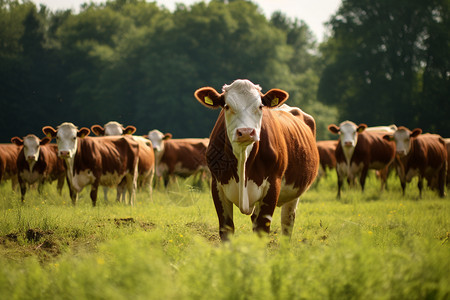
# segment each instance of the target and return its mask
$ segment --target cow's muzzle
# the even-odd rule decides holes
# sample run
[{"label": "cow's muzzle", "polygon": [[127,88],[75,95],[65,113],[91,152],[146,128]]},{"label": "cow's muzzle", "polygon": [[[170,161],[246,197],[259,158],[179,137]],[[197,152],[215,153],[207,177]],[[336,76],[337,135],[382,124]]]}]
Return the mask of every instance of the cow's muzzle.
[{"label": "cow's muzzle", "polygon": [[254,128],[238,128],[240,129],[236,129],[236,134],[235,136],[236,142],[241,143],[252,143],[258,141],[258,137]]}]

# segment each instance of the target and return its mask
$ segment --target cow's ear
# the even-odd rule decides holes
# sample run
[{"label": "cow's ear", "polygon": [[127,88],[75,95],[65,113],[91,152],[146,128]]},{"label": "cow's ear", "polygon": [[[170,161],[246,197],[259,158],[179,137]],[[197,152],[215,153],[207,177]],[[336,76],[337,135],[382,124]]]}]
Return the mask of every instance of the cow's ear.
[{"label": "cow's ear", "polygon": [[95,135],[100,136],[104,136],[105,134],[105,130],[102,126],[98,125],[92,125],[91,128],[91,130]]},{"label": "cow's ear", "polygon": [[340,130],[338,126],[334,124],[330,124],[328,127],[328,129],[331,133],[335,134],[339,134]]},{"label": "cow's ear", "polygon": [[90,131],[88,128],[84,127],[80,129],[79,128],[77,135],[78,137],[83,138],[84,138],[84,137],[89,135]]},{"label": "cow's ear", "polygon": [[214,88],[208,87],[204,87],[195,91],[194,95],[197,100],[202,104],[207,107],[215,109],[215,108],[222,107],[225,105],[224,96],[223,94],[219,94]]},{"label": "cow's ear", "polygon": [[416,137],[422,133],[422,129],[418,128],[414,129],[410,135],[410,137]]},{"label": "cow's ear", "polygon": [[14,144],[18,146],[22,146],[23,144],[23,140],[18,137],[13,137],[12,139],[11,137],[11,142]]},{"label": "cow's ear", "polygon": [[49,126],[46,126],[42,128],[43,133],[48,137],[51,138],[56,138],[57,132],[53,127]]},{"label": "cow's ear", "polygon": [[172,138],[172,134],[171,133],[168,133],[164,134],[164,135],[162,139],[163,140],[167,140]]},{"label": "cow's ear", "polygon": [[362,133],[367,127],[367,125],[363,123],[362,123],[358,125],[357,131],[358,133]]},{"label": "cow's ear", "polygon": [[51,140],[49,137],[45,137],[40,140],[40,144],[41,146],[44,145],[48,144]]},{"label": "cow's ear", "polygon": [[131,135],[135,133],[137,129],[136,128],[135,126],[130,125],[128,126],[123,130],[123,134],[129,134]]},{"label": "cow's ear", "polygon": [[389,134],[385,135],[384,134],[383,139],[384,139],[388,141],[394,141],[394,139],[393,135]]},{"label": "cow's ear", "polygon": [[269,108],[274,108],[279,106],[285,102],[289,97],[288,93],[282,90],[278,89],[271,89],[264,95],[261,98],[263,105]]}]

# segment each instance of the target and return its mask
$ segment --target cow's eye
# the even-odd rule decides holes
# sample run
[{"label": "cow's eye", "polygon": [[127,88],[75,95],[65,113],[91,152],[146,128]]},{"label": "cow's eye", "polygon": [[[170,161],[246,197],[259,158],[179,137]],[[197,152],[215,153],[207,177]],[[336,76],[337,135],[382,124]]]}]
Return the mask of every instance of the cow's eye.
[{"label": "cow's eye", "polygon": [[224,108],[225,110],[229,110],[229,106],[226,104],[225,103]]},{"label": "cow's eye", "polygon": [[73,137],[74,142],[76,139],[76,137]]},{"label": "cow's eye", "polygon": [[264,105],[261,104],[259,107],[259,108],[261,111]]}]

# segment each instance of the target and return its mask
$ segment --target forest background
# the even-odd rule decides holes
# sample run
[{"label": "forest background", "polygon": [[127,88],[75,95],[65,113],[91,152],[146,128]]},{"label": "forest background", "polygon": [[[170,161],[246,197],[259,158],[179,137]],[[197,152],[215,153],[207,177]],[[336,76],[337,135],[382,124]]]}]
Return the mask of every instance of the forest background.
[{"label": "forest background", "polygon": [[267,19],[255,2],[240,0],[212,0],[207,3],[201,2],[188,6],[179,3],[174,12],[144,0],[116,0],[98,4],[84,4],[77,14],[71,10],[53,11],[29,1],[0,0],[0,142],[9,142],[10,138],[31,133],[42,136],[41,128],[47,125],[56,126],[65,121],[72,122],[79,127],[105,123],[112,120],[137,127],[139,135],[155,128],[172,133],[174,137],[208,137],[219,112],[202,108],[193,96],[195,89],[210,85],[220,92],[223,85],[239,78],[246,78],[261,86],[264,93],[273,87],[289,91],[288,105],[299,107],[316,119],[318,140],[331,138],[326,125],[347,119],[372,126],[393,124],[416,128],[450,137],[450,29],[449,18],[450,0],[343,0],[340,7],[327,23],[329,36],[319,43],[304,21],[286,17],[282,12],[275,12]]}]

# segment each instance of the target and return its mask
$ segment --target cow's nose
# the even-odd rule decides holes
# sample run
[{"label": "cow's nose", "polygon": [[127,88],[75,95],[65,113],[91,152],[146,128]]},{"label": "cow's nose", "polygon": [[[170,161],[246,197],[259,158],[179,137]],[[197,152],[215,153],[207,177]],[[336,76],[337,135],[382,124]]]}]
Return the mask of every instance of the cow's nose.
[{"label": "cow's nose", "polygon": [[237,142],[242,142],[240,143],[247,142],[253,142],[257,141],[257,139],[256,130],[253,128],[240,128],[236,130],[236,136]]},{"label": "cow's nose", "polygon": [[69,157],[69,151],[60,151],[60,156],[63,157]]},{"label": "cow's nose", "polygon": [[406,155],[406,151],[402,150],[397,150],[396,153],[397,151],[397,155],[401,157]]},{"label": "cow's nose", "polygon": [[348,146],[346,147],[352,146],[352,142],[350,141],[345,141],[344,144],[344,146]]},{"label": "cow's nose", "polygon": [[35,157],[33,156],[29,156],[26,158],[30,161],[35,160]]}]

